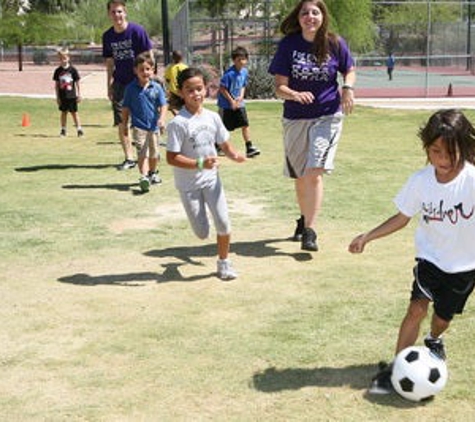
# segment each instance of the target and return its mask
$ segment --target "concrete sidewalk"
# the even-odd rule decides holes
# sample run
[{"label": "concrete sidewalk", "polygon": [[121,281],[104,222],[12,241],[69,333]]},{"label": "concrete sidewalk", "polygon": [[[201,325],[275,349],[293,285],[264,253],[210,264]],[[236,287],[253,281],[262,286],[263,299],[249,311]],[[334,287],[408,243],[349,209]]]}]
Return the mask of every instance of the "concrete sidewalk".
[{"label": "concrete sidewalk", "polygon": [[[50,65],[35,66],[27,64],[22,72],[18,71],[16,63],[0,62],[0,96],[17,96],[47,98],[55,98],[52,76],[56,66]],[[429,98],[359,98],[356,89],[356,104],[369,107],[403,109],[431,109],[452,108],[475,109],[475,97],[451,97]],[[107,99],[106,80],[106,71],[104,66],[97,64],[93,65],[83,65],[77,66],[81,76],[81,91],[83,99]]]}]

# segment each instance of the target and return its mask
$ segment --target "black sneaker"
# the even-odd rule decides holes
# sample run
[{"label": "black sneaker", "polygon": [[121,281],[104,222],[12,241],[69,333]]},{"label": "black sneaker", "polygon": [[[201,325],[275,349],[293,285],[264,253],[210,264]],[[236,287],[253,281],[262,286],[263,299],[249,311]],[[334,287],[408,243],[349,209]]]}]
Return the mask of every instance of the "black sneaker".
[{"label": "black sneaker", "polygon": [[318,247],[316,242],[317,238],[317,234],[315,232],[312,228],[304,228],[302,235],[301,245],[301,249],[303,250],[312,251],[318,251]]},{"label": "black sneaker", "polygon": [[378,366],[379,366],[379,370],[377,374],[373,378],[370,386],[368,390],[369,394],[383,395],[390,394],[395,391],[391,381],[392,369],[392,364],[388,364],[385,362],[380,362]]},{"label": "black sneaker", "polygon": [[442,338],[437,339],[433,339],[427,338],[424,341],[426,347],[435,355],[439,358],[443,360],[446,360],[446,354],[445,349]]},{"label": "black sneaker", "polygon": [[150,172],[148,173],[148,177],[149,179],[151,184],[158,184],[162,183],[162,180],[160,176],[159,175],[158,171],[154,171],[156,172]]},{"label": "black sneaker", "polygon": [[292,240],[296,242],[300,242],[302,239],[302,237],[304,229],[304,218],[302,215],[300,218],[296,220],[297,225],[295,229],[294,234],[292,238]]},{"label": "black sneaker", "polygon": [[66,129],[61,129],[60,133],[60,137],[66,137],[67,135]]},{"label": "black sneaker", "polygon": [[246,157],[249,158],[251,158],[260,155],[260,150],[251,144],[251,145],[246,146]]},{"label": "black sneaker", "polygon": [[84,135],[84,133],[82,129],[78,129],[77,132],[77,136],[79,137],[83,137]]},{"label": "black sneaker", "polygon": [[124,170],[131,169],[135,167],[137,163],[136,162],[132,160],[126,159],[123,163],[118,166],[119,171],[120,170]]}]

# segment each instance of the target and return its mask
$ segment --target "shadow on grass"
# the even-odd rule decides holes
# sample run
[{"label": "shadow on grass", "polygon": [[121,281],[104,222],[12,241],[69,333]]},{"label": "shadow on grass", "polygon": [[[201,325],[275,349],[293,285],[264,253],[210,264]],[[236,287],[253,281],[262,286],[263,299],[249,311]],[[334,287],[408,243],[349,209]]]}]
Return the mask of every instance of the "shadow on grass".
[{"label": "shadow on grass", "polygon": [[[203,267],[206,266],[198,259],[203,258],[210,258],[216,256],[216,244],[208,244],[203,246],[181,247],[175,247],[149,251],[144,253],[147,256],[161,258],[169,258],[180,261],[161,264],[163,270],[162,274],[153,272],[141,272],[133,273],[100,275],[94,276],[84,273],[80,273],[59,278],[59,282],[85,286],[107,285],[128,286],[141,286],[146,282],[164,283],[167,282],[192,282],[207,279],[218,276],[215,271],[189,276],[184,276],[180,271],[180,267],[188,265]],[[309,253],[286,253],[279,250],[275,246],[271,246],[272,243],[287,242],[289,239],[268,239],[252,242],[237,242],[232,244],[232,251],[238,255],[259,258],[274,256],[287,256],[299,261],[310,260],[313,256]]]},{"label": "shadow on grass", "polygon": [[89,165],[83,164],[48,164],[44,165],[32,166],[27,167],[23,167],[15,168],[15,171],[20,172],[34,172],[46,170],[59,170],[80,169],[93,169],[98,170],[110,168],[117,168],[117,165],[107,164],[93,164]]},{"label": "shadow on grass", "polygon": [[[274,244],[285,242],[289,242],[289,239],[282,239],[267,239],[245,242],[232,242],[231,247],[231,251],[237,255],[251,257],[259,258],[281,256],[291,257],[297,261],[308,261],[312,259],[312,254],[306,252],[288,253],[279,249]],[[188,246],[179,247],[175,247],[149,251],[144,254],[147,256],[163,258],[170,257],[174,257],[186,263],[197,264],[193,257],[211,257],[216,255],[217,249],[215,244],[209,244],[207,245],[186,247]]]},{"label": "shadow on grass", "polygon": [[267,393],[271,393],[280,392],[286,390],[297,390],[307,387],[349,387],[356,390],[365,390],[363,398],[375,404],[400,408],[413,408],[427,405],[429,401],[421,402],[412,402],[404,399],[395,393],[384,395],[369,394],[366,390],[371,383],[371,378],[377,371],[377,365],[367,365],[352,365],[340,368],[325,367],[307,368],[293,368],[279,369],[272,367],[266,369],[253,375],[251,384],[255,390]]}]

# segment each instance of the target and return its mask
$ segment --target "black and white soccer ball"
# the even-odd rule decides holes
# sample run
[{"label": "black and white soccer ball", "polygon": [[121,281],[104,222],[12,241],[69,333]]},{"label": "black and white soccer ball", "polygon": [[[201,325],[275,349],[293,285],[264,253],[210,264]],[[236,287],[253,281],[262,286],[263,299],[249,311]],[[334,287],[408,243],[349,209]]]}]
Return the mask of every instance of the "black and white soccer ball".
[{"label": "black and white soccer ball", "polygon": [[446,384],[448,377],[447,367],[445,361],[433,354],[427,347],[417,346],[411,346],[399,352],[394,361],[391,378],[392,385],[398,394],[409,400],[418,402],[431,398],[443,389]]}]

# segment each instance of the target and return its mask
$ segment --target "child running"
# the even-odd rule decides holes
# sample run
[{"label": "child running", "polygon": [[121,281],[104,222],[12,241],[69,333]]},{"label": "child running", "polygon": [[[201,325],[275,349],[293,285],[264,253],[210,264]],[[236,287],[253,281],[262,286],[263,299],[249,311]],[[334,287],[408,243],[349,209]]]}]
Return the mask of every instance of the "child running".
[{"label": "child running", "polygon": [[139,180],[139,184],[142,192],[148,192],[151,184],[158,184],[162,182],[158,172],[159,154],[159,131],[163,133],[165,126],[165,121],[167,110],[167,104],[164,90],[158,82],[152,79],[154,72],[154,61],[150,53],[142,53],[134,60],[134,71],[137,77],[125,89],[122,112],[123,132],[126,138],[129,134],[128,122],[131,114],[134,143],[137,149],[139,171],[141,176]]},{"label": "child running", "polygon": [[[475,273],[475,129],[462,112],[454,109],[436,111],[419,131],[419,135],[429,163],[426,167],[413,174],[396,197],[395,202],[398,212],[380,225],[354,239],[348,247],[351,253],[361,253],[369,242],[393,233],[405,227],[413,216],[419,214],[419,223],[415,235],[416,259],[410,304],[400,326],[396,349],[396,354],[415,343],[418,337],[421,323],[427,314],[429,303],[433,301],[433,312],[429,332],[423,342],[433,353],[444,360],[446,356],[442,335],[448,328],[455,314],[461,314],[468,298],[474,289]],[[392,391],[391,377],[392,365],[380,363],[380,372],[374,377],[369,393],[386,394]]]},{"label": "child running", "polygon": [[226,198],[218,171],[219,163],[215,143],[219,145],[227,157],[236,162],[241,163],[245,161],[246,157],[235,150],[229,141],[229,133],[223,124],[218,114],[203,107],[206,94],[206,84],[203,72],[196,68],[191,67],[183,70],[179,75],[177,82],[179,92],[184,104],[177,115],[170,122],[167,127],[167,162],[174,167],[175,185],[180,194],[183,205],[194,232],[201,240],[209,236],[210,226],[206,209],[206,205],[212,214],[217,234],[217,275],[221,280],[234,280],[237,276],[228,257],[230,247],[231,229]]}]

